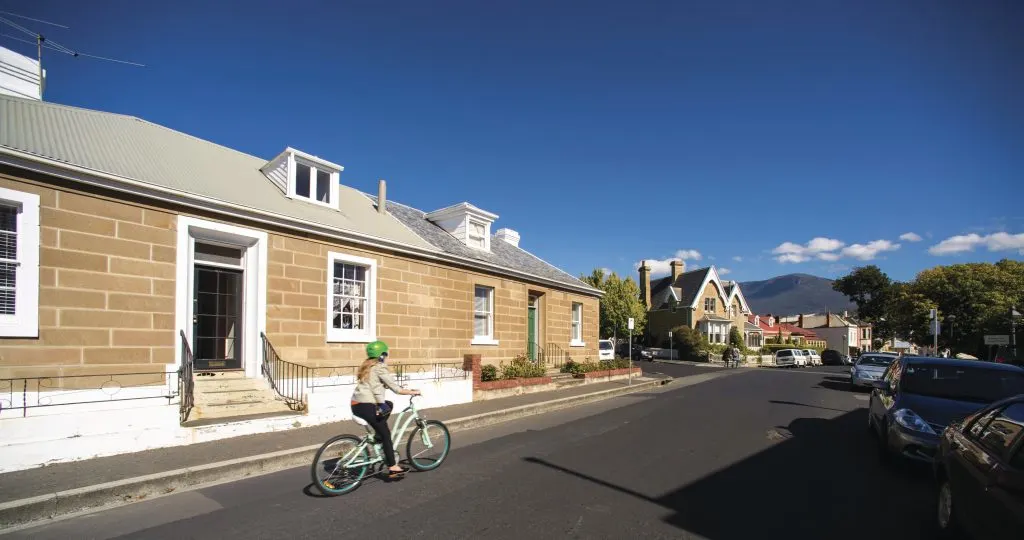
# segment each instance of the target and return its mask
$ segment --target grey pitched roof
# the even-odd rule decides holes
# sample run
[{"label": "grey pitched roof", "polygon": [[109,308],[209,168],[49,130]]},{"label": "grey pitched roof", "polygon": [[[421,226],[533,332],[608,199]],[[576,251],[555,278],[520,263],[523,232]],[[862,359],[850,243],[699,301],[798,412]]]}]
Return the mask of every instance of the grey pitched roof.
[{"label": "grey pitched roof", "polygon": [[[492,236],[490,244],[491,248],[490,252],[469,247],[442,228],[426,218],[427,213],[404,204],[387,199],[387,211],[419,236],[440,250],[462,257],[484,261],[545,278],[576,287],[589,287],[586,283],[520,248]],[[377,196],[364,194],[375,207],[377,203]]]},{"label": "grey pitched roof", "polygon": [[[691,305],[700,293],[700,288],[710,271],[710,266],[682,273],[671,286],[679,299],[679,304],[687,306]],[[651,299],[652,309],[660,309],[666,307],[671,295],[670,287],[671,275],[651,282]]]},{"label": "grey pitched roof", "polygon": [[746,321],[744,325],[744,330],[746,331],[750,331],[763,332],[760,327],[748,321]]},{"label": "grey pitched roof", "polygon": [[252,209],[272,212],[279,215],[427,249],[431,246],[396,220],[379,214],[357,190],[341,184],[338,210],[290,199],[258,169],[268,161],[131,116],[90,110],[4,95],[0,96],[0,146],[127,179]]},{"label": "grey pitched roof", "polygon": [[0,148],[44,158],[132,181],[196,196],[201,198],[317,224],[328,228],[399,243],[429,252],[440,252],[499,265],[506,268],[600,294],[598,290],[535,256],[503,241],[492,240],[490,253],[472,249],[424,218],[423,212],[404,205],[389,203],[389,214],[376,212],[375,198],[343,184],[339,186],[339,206],[335,209],[290,199],[259,170],[268,160],[238,151],[131,116],[79,108],[0,94]]}]

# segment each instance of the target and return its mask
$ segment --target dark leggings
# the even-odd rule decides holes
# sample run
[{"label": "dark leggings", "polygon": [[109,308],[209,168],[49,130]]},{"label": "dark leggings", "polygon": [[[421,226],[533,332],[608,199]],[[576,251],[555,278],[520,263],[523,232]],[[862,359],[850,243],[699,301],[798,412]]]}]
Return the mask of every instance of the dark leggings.
[{"label": "dark leggings", "polygon": [[358,403],[352,406],[353,414],[367,422],[375,431],[377,440],[383,447],[385,461],[389,467],[396,465],[391,433],[387,421],[387,417],[381,417],[377,415],[377,405],[373,403]]}]

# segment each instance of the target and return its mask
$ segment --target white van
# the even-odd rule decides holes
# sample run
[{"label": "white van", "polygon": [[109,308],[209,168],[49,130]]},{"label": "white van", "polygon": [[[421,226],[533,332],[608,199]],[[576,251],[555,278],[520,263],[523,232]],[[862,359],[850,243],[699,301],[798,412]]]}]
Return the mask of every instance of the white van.
[{"label": "white van", "polygon": [[822,365],[822,361],[821,357],[816,350],[812,349],[803,349],[805,356],[807,356],[810,361],[810,365],[815,366]]},{"label": "white van", "polygon": [[802,353],[797,349],[780,349],[774,353],[774,365],[777,367],[794,367],[797,363],[797,359],[799,358],[801,363],[804,362]]},{"label": "white van", "polygon": [[615,355],[614,352],[614,346],[611,340],[603,339],[599,341],[599,360],[614,360]]}]

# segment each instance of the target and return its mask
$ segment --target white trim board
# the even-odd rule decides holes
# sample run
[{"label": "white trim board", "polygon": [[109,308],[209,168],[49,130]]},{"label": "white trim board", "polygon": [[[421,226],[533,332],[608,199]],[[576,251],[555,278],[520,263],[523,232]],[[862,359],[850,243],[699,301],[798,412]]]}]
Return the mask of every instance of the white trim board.
[{"label": "white trim board", "polygon": [[699,300],[703,297],[703,293],[708,283],[713,282],[717,285],[719,298],[724,302],[727,307],[728,303],[723,293],[725,290],[714,266],[710,266],[705,278],[695,293],[693,300],[689,307],[694,309],[697,308]]},{"label": "white trim board", "polygon": [[228,202],[195,196],[189,193],[135,180],[0,147],[0,163],[14,167],[162,202],[181,205],[226,216],[305,233],[311,233],[328,238],[419,257],[429,260],[462,265],[544,285],[560,290],[572,291],[592,297],[602,298],[605,292],[591,287],[583,287],[571,285],[484,261],[462,257],[434,249],[428,249],[353,231],[340,231],[336,228],[294,217],[281,215]]},{"label": "white trim board", "polygon": [[18,208],[15,237],[17,245],[15,279],[15,313],[11,315],[0,315],[0,337],[35,338],[39,336],[40,223],[40,198],[37,194],[4,188],[0,188],[0,200]]},{"label": "white trim board", "polygon": [[193,349],[194,342],[190,320],[192,302],[194,245],[196,238],[235,245],[244,248],[243,262],[244,270],[243,314],[242,331],[243,336],[242,351],[243,367],[248,378],[259,376],[261,350],[260,333],[265,331],[267,308],[267,266],[268,236],[266,232],[180,215],[177,218],[177,245],[175,283],[175,344],[175,365],[179,367],[182,363],[179,331],[184,330]]}]

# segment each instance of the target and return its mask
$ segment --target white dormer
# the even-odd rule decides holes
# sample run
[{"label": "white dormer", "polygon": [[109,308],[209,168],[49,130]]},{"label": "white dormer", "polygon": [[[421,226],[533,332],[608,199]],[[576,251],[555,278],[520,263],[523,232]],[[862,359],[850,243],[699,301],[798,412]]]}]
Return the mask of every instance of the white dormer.
[{"label": "white dormer", "polygon": [[342,166],[290,147],[259,169],[289,198],[337,209],[338,207],[340,173],[344,170]]},{"label": "white dormer", "polygon": [[478,208],[466,202],[458,204],[428,213],[425,217],[447,231],[469,247],[486,251],[490,251],[491,231],[491,225],[498,217],[497,215]]},{"label": "white dormer", "polygon": [[775,324],[775,319],[774,317],[770,317],[768,321],[768,325],[769,327],[773,327]]},{"label": "white dormer", "polygon": [[755,316],[754,319],[754,325],[756,326],[760,326],[760,320],[759,316]]}]

